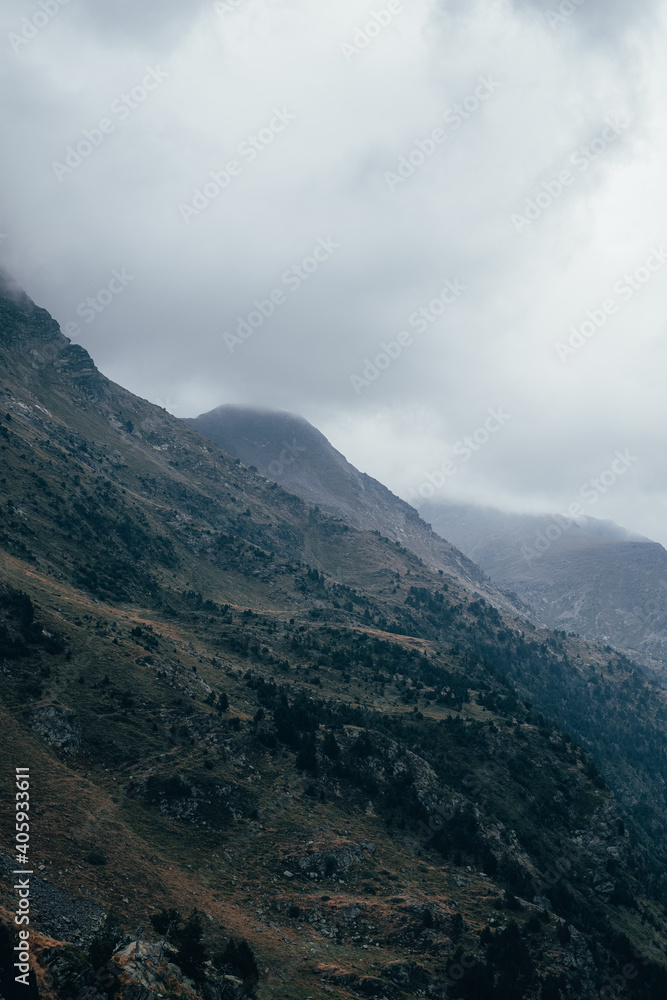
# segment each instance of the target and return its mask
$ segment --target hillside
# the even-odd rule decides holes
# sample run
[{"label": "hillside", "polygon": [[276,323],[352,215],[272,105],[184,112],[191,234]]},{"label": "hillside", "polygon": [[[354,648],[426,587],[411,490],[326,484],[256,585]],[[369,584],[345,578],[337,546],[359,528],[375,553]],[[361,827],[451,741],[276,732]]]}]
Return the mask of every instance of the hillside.
[{"label": "hillside", "polygon": [[500,587],[518,595],[543,624],[611,644],[641,658],[666,661],[667,657],[667,552],[664,547],[609,523],[586,517],[558,533],[559,521],[551,517],[511,514],[488,508],[428,501],[419,509],[424,518],[431,522],[435,531],[451,540]]},{"label": "hillside", "polygon": [[[456,997],[593,1000],[615,983],[640,1000],[664,998],[666,979],[667,696],[640,667],[603,646],[536,628],[480,597],[455,566],[432,567],[380,527],[367,530],[320,510],[239,462],[189,426],[104,378],[85,350],[66,341],[52,317],[7,285],[0,292],[0,560],[0,754],[5,775],[30,767],[35,992],[45,997],[195,998]],[[0,785],[3,845],[13,844],[14,789],[10,779]],[[4,851],[0,916],[7,925],[16,907],[9,854]],[[0,927],[0,996],[13,1000],[6,969],[13,941]]]},{"label": "hillside", "polygon": [[435,534],[414,509],[376,480],[355,468],[337,451],[319,431],[303,418],[283,411],[271,411],[239,406],[223,405],[205,414],[189,419],[187,423],[228,453],[311,504],[351,525],[366,531],[377,531],[406,547],[433,569],[443,569],[468,584],[488,592],[504,604],[502,596],[494,592],[477,566],[446,541]]}]

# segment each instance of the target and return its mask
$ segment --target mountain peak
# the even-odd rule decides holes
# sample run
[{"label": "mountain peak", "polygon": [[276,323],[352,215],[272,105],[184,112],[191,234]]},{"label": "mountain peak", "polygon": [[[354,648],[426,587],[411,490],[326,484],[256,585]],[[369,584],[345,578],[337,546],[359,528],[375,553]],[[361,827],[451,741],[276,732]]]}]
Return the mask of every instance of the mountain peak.
[{"label": "mountain peak", "polygon": [[0,336],[2,342],[20,350],[51,342],[61,350],[70,342],[62,333],[58,324],[45,309],[38,306],[17,284],[9,273],[0,268]]},{"label": "mountain peak", "polygon": [[11,366],[20,370],[22,366],[31,369],[52,365],[62,374],[69,378],[73,387],[85,388],[85,395],[94,396],[104,392],[106,380],[96,367],[88,351],[79,344],[74,344],[62,332],[59,325],[46,309],[39,307],[17,284],[8,272],[0,270],[0,349],[5,348],[11,352]]},{"label": "mountain peak", "polygon": [[[356,469],[328,440],[322,433],[302,417],[283,411],[243,406],[224,405],[186,422],[233,457],[254,468],[264,476],[324,511],[364,531],[376,531],[407,548],[433,569],[448,571],[471,586],[485,589],[485,577],[474,564],[448,542],[436,536],[413,508],[376,480]],[[503,599],[496,592],[492,600]]]}]

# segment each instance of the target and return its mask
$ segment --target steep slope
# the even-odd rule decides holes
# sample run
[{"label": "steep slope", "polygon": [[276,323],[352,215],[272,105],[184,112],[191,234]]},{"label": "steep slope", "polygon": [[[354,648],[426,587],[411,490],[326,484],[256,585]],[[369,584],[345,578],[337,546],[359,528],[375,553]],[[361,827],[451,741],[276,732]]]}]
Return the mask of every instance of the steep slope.
[{"label": "steep slope", "polygon": [[495,509],[428,501],[419,509],[436,531],[449,539],[480,566],[501,587],[517,594],[534,612],[539,621],[551,628],[568,630],[615,646],[643,658],[667,660],[667,552],[662,546],[611,523],[586,517],[576,522],[567,519],[503,513]]},{"label": "steep slope", "polygon": [[317,429],[301,417],[285,412],[229,405],[223,405],[205,414],[186,420],[189,424],[228,453],[306,501],[349,524],[366,531],[378,531],[412,551],[430,567],[445,570],[467,584],[483,589],[489,584],[476,566],[452,545],[435,535],[410,505],[401,500],[375,479],[359,471],[340,454]]},{"label": "steep slope", "polygon": [[[2,492],[0,614],[0,756],[3,775],[29,766],[34,944],[41,992],[59,997],[118,995],[123,1000],[258,996],[284,999],[429,996],[593,1000],[616,976],[638,1000],[663,1000],[665,989],[667,698],[636,665],[593,644],[537,630],[478,598],[453,575],[432,570],[397,542],[330,517],[246,468],[179,421],[105,379],[84,350],[69,344],[50,317],[22,294],[0,293],[0,488]],[[0,918],[9,923],[18,903],[9,876],[15,859],[0,851]],[[0,783],[3,844],[14,842],[14,786]],[[5,981],[12,940],[0,926],[0,990],[11,1000]],[[569,736],[546,718],[547,712],[569,728]]]}]

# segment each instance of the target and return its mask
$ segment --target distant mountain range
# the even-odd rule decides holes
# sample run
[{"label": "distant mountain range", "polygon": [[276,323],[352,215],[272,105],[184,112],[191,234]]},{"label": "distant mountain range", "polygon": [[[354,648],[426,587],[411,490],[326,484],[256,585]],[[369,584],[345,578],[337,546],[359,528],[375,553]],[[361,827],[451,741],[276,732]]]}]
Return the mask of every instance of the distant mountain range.
[{"label": "distant mountain range", "polygon": [[426,501],[420,508],[421,515],[484,570],[497,585],[516,594],[547,627],[576,633],[620,647],[644,658],[667,660],[667,550],[660,544],[625,530],[612,522],[586,517],[570,522],[561,517],[513,514],[490,508]]}]

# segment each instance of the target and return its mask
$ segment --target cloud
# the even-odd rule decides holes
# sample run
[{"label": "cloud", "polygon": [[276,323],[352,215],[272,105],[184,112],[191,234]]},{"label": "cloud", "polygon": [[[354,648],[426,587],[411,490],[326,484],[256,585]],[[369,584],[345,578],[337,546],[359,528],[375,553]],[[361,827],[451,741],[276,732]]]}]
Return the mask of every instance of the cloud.
[{"label": "cloud", "polygon": [[[513,420],[450,484],[456,499],[499,499],[510,509],[558,507],[621,446],[641,450],[642,462],[599,510],[647,534],[660,532],[667,482],[659,438],[665,415],[658,379],[663,356],[664,282],[651,280],[577,355],[563,364],[555,349],[660,242],[664,210],[665,134],[662,118],[667,78],[660,55],[665,32],[657,4],[608,4],[587,0],[556,30],[548,27],[545,3],[435,4],[414,0],[376,33],[371,4],[244,1],[220,14],[213,3],[133,5],[72,0],[28,45],[8,54],[0,69],[7,155],[0,169],[0,257],[34,298],[63,324],[78,323],[73,339],[86,345],[106,374],[184,417],[225,402],[260,403],[303,413],[321,427],[350,459],[397,490],[406,491],[440,463],[452,444],[475,429],[490,406],[507,406]],[[88,325],[77,310],[123,267],[136,278]],[[105,118],[115,126],[71,173],[58,180],[53,167]],[[359,393],[350,382],[405,330],[412,343]],[[421,330],[414,314],[429,309],[448,280],[466,285],[465,294]],[[224,334],[233,336],[278,291],[285,299],[231,353]],[[307,272],[319,239],[341,244],[331,257]],[[158,88],[140,94],[145,73],[158,66],[166,76]],[[9,32],[32,8],[3,12]],[[200,206],[185,222],[182,205]],[[277,115],[295,116],[281,132]]]},{"label": "cloud", "polygon": [[631,5],[621,0],[512,0],[512,5],[517,12],[543,20],[551,31],[558,32],[564,26],[580,37],[583,43],[594,48],[600,46],[611,46],[617,51],[632,49],[632,31],[650,29],[659,20],[661,4],[655,0],[639,0]]}]

